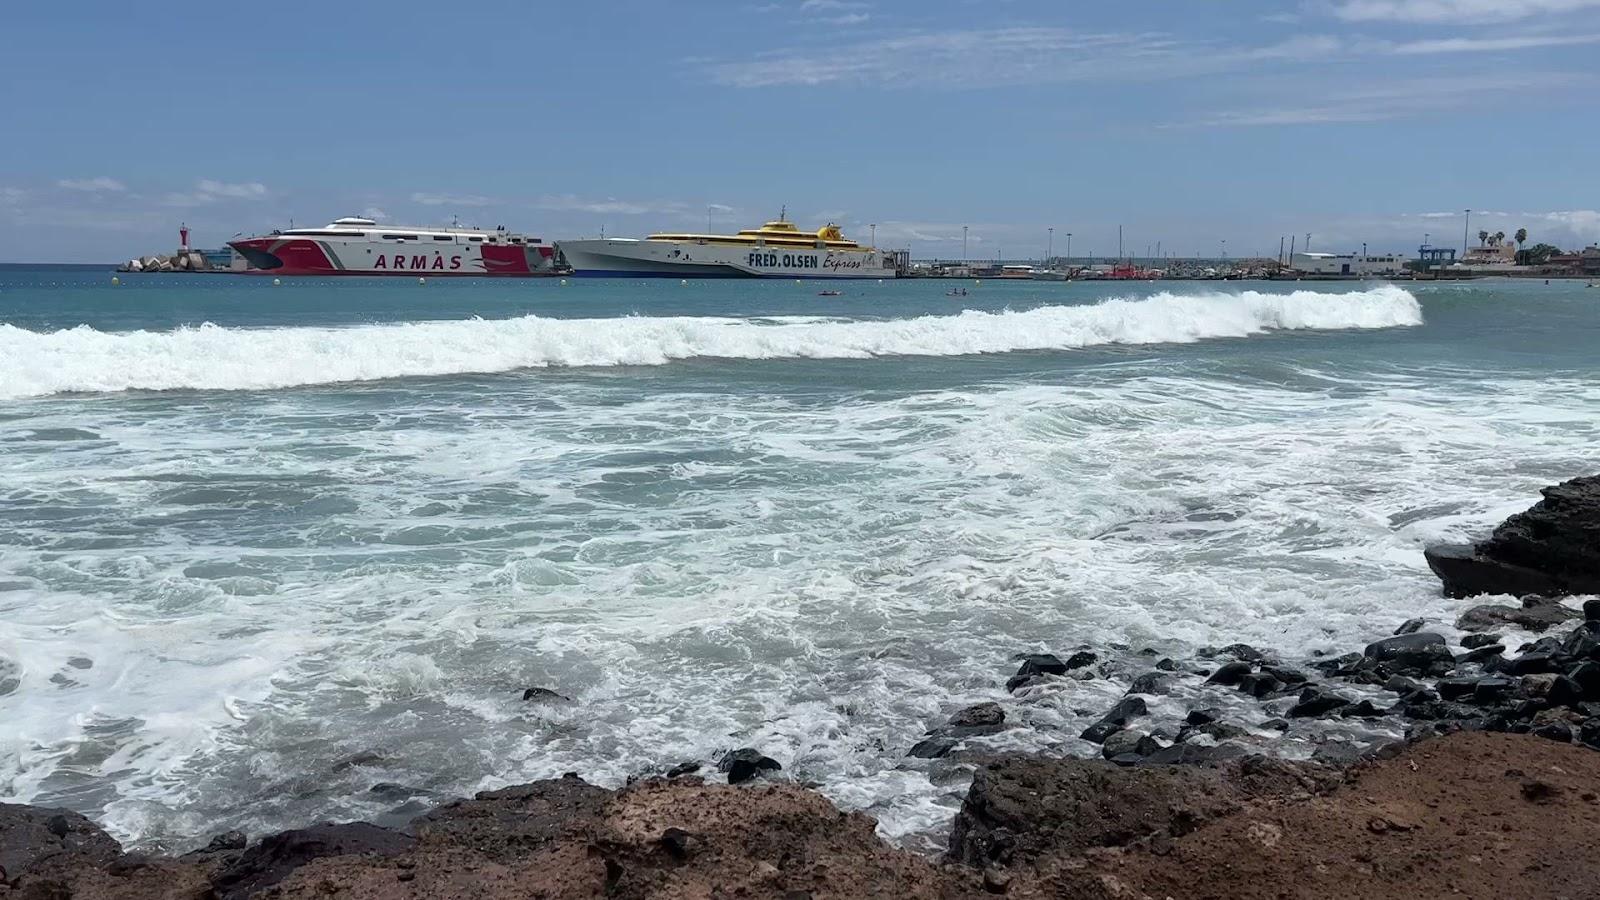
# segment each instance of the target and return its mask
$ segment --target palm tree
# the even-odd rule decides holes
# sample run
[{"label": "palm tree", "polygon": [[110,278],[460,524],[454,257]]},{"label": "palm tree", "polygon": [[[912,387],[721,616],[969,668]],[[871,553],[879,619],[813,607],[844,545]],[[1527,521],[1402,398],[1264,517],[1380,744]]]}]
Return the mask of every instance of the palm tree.
[{"label": "palm tree", "polygon": [[1503,245],[1503,242],[1506,236],[1505,232],[1503,230],[1498,232],[1494,236],[1494,246],[1498,247]]},{"label": "palm tree", "polygon": [[1480,246],[1485,245],[1490,234],[1485,230],[1480,230],[1479,234],[1480,242]]},{"label": "palm tree", "polygon": [[1526,228],[1520,228],[1515,232],[1514,239],[1520,251],[1520,249],[1527,239],[1528,233]]}]

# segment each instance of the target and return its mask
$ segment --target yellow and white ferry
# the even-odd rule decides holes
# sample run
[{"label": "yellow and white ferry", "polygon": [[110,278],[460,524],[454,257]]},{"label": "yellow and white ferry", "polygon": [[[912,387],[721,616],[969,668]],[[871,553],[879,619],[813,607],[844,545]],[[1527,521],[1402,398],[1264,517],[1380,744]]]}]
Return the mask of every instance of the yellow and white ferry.
[{"label": "yellow and white ferry", "polygon": [[656,233],[645,239],[607,238],[558,242],[557,248],[575,275],[597,277],[648,277],[891,278],[896,276],[896,254],[865,246],[844,237],[839,227],[831,223],[813,233],[803,232],[781,214],[779,219],[730,235],[682,233]]}]

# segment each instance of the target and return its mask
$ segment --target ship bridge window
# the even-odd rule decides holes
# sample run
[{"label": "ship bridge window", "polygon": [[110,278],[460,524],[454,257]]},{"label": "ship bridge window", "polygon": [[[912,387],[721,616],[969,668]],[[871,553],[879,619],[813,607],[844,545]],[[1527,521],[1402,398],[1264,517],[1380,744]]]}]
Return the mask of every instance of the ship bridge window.
[{"label": "ship bridge window", "polygon": [[354,238],[365,238],[365,234],[361,232],[338,230],[324,230],[300,229],[281,232],[283,236],[320,236]]},{"label": "ship bridge window", "polygon": [[510,239],[511,243],[516,244],[521,244],[523,239],[514,237]]},{"label": "ship bridge window", "polygon": [[432,238],[438,242],[454,242],[454,238],[450,236],[436,235]]},{"label": "ship bridge window", "polygon": [[485,239],[481,236],[472,236],[468,238],[469,242],[481,242]]},{"label": "ship bridge window", "polygon": [[409,240],[414,241],[419,239],[419,236],[414,234],[384,234],[380,237],[385,240]]}]

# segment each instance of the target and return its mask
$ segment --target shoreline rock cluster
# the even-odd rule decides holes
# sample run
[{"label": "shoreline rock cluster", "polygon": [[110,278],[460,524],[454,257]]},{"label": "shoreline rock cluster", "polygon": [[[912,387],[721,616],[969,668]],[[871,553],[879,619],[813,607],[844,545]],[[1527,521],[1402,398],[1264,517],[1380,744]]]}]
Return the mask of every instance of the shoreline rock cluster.
[{"label": "shoreline rock cluster", "polygon": [[[1100,759],[986,755],[967,743],[1007,728],[1007,705],[991,701],[959,711],[912,746],[907,757],[969,764],[975,772],[941,861],[891,847],[877,837],[872,818],[840,811],[819,794],[782,780],[782,765],[751,747],[725,753],[708,781],[693,761],[611,791],[570,775],[445,803],[396,830],[366,823],[322,824],[250,840],[238,832],[219,835],[202,849],[176,858],[128,853],[88,819],[69,811],[0,804],[0,898],[218,898],[770,897],[796,900],[843,897],[1177,897],[1600,896],[1600,866],[1591,861],[1591,821],[1600,809],[1600,699],[1600,597],[1573,608],[1560,600],[1600,566],[1600,476],[1549,488],[1538,507],[1510,519],[1462,565],[1440,573],[1452,594],[1516,579],[1522,605],[1479,605],[1461,613],[1458,646],[1417,618],[1357,652],[1295,661],[1243,643],[1204,651],[1185,662],[1142,651],[1120,660],[1112,648],[1024,654],[1004,687],[1017,705],[1035,702],[1073,681],[1127,682],[1123,697],[1077,735],[1100,750]],[[1317,741],[1309,759],[1283,759],[1285,733]],[[528,702],[571,702],[549,689],[529,688]],[[1510,650],[1513,630],[1539,635]]]}]

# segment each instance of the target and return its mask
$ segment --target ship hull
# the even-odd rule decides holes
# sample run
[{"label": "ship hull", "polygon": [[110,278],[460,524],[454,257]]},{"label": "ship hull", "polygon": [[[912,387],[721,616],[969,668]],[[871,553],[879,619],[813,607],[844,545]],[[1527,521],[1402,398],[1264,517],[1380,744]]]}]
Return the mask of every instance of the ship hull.
[{"label": "ship hull", "polygon": [[367,239],[315,238],[273,236],[229,242],[251,264],[248,273],[290,276],[533,277],[557,275],[554,247],[539,245],[475,243],[439,241],[434,242],[394,243]]},{"label": "ship hull", "polygon": [[626,278],[775,278],[798,279],[880,279],[896,277],[891,255],[872,249],[844,249],[721,244],[707,242],[617,239],[559,241],[558,250],[576,276]]}]

